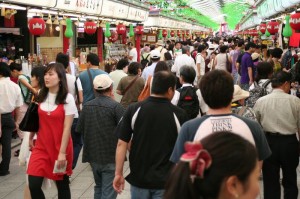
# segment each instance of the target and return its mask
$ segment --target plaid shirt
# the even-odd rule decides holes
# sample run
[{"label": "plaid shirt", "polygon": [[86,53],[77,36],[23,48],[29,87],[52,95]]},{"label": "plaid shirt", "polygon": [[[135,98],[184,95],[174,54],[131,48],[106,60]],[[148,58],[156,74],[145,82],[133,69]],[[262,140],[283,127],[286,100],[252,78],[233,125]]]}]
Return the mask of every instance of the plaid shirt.
[{"label": "plaid shirt", "polygon": [[119,103],[115,101],[111,98],[103,95],[100,96],[90,101],[85,104],[81,113],[76,130],[83,134],[84,140],[82,163],[88,162],[91,163],[103,164],[115,163],[115,155],[118,137],[113,133],[124,112],[124,108]]}]

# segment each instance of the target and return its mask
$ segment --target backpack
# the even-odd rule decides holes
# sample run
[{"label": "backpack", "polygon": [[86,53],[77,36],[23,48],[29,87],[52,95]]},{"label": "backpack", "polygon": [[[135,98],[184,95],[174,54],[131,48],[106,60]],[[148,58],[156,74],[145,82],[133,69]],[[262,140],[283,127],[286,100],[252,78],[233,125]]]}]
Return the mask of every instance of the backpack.
[{"label": "backpack", "polygon": [[140,62],[143,68],[145,68],[149,62],[148,58],[150,55],[149,53],[146,57],[146,59],[143,55],[142,58],[141,62]]},{"label": "backpack", "polygon": [[282,66],[287,69],[290,69],[293,64],[292,62],[294,62],[291,50],[288,50],[284,55],[282,59]]},{"label": "backpack", "polygon": [[197,88],[190,86],[186,86],[188,87],[183,87],[176,90],[180,93],[180,95],[179,100],[177,106],[185,110],[190,120],[191,119],[195,118],[198,116],[200,108],[198,97],[196,93],[197,89]]},{"label": "backpack", "polygon": [[259,86],[255,80],[254,83],[254,89],[253,89],[250,91],[249,92],[250,94],[247,100],[246,101],[246,105],[249,107],[253,108],[256,102],[259,98],[264,96],[268,94],[266,88],[271,81],[272,80],[268,80],[261,86]]}]

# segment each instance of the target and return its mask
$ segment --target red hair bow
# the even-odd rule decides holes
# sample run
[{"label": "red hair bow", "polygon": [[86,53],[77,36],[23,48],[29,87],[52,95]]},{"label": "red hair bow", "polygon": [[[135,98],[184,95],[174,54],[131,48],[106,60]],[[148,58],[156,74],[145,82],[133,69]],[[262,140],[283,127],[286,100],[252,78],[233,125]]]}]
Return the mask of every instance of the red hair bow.
[{"label": "red hair bow", "polygon": [[190,142],[186,142],[184,147],[186,152],[181,156],[180,160],[184,162],[189,162],[190,164],[191,174],[199,177],[202,178],[204,177],[204,171],[210,167],[212,163],[212,159],[210,155],[207,150],[203,149],[203,147],[200,143]]}]

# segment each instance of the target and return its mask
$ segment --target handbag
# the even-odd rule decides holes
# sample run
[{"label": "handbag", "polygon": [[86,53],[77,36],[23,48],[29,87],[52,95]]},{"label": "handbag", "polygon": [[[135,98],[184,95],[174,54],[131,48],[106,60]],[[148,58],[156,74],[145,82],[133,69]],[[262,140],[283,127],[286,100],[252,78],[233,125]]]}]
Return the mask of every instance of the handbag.
[{"label": "handbag", "polygon": [[[25,94],[27,95],[25,95],[21,86],[21,82],[19,82],[19,88],[20,86],[22,96],[24,100],[24,103],[29,104],[30,104],[33,96],[33,93],[28,89],[27,93]],[[28,76],[24,75],[22,75],[26,77],[30,85],[30,78]]]},{"label": "handbag", "polygon": [[231,63],[230,63],[228,58],[228,54],[226,52],[226,69],[230,74],[232,71],[232,67]]},{"label": "handbag", "polygon": [[19,129],[23,131],[34,132],[38,132],[39,128],[39,121],[38,108],[38,104],[34,101],[30,103],[23,119],[19,125]]},{"label": "handbag", "polygon": [[150,96],[150,90],[152,78],[152,76],[149,76],[145,85],[145,86],[139,96],[138,99],[139,102],[144,100],[148,97]]}]

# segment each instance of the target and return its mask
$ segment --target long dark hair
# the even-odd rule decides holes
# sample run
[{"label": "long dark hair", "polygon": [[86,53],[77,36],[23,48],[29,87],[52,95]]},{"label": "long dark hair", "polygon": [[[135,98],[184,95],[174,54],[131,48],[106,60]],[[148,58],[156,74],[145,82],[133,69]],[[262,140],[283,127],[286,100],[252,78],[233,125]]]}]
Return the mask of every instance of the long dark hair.
[{"label": "long dark hair", "polygon": [[[59,90],[56,97],[55,102],[55,104],[65,104],[68,92],[67,82],[66,78],[66,74],[65,69],[63,65],[59,63],[51,63],[53,64],[49,64],[46,68],[44,73],[45,75],[48,71],[53,70],[56,72],[60,81],[59,84]],[[49,90],[44,84],[43,86],[38,96],[38,97],[37,101],[41,103],[45,101],[48,95]]]},{"label": "long dark hair", "polygon": [[257,153],[253,144],[236,134],[224,131],[222,132],[217,132],[210,135],[201,140],[204,149],[206,149],[210,154],[212,158],[212,164],[210,168],[205,171],[203,179],[196,177],[193,182],[190,175],[190,167],[188,162],[179,162],[171,174],[167,182],[164,197],[164,199],[181,199],[185,198],[194,199],[215,199],[219,196],[222,184],[227,177],[236,176],[243,185],[246,191],[248,188],[248,180],[250,175],[255,169],[257,162]]},{"label": "long dark hair", "polygon": [[260,80],[263,79],[270,79],[270,76],[273,72],[273,67],[271,63],[269,62],[259,62],[257,66],[257,73],[255,79],[255,80],[258,84]]}]

